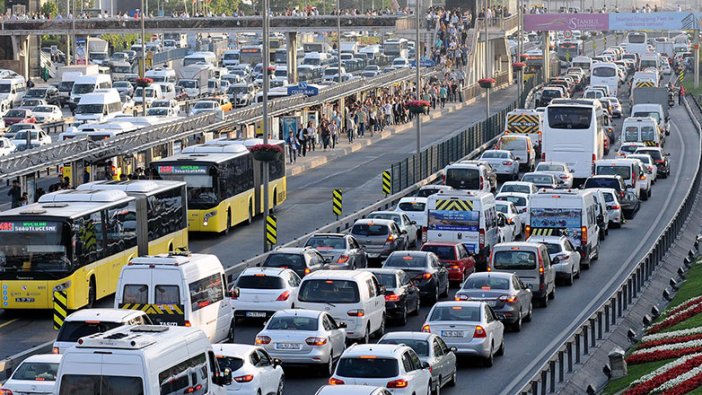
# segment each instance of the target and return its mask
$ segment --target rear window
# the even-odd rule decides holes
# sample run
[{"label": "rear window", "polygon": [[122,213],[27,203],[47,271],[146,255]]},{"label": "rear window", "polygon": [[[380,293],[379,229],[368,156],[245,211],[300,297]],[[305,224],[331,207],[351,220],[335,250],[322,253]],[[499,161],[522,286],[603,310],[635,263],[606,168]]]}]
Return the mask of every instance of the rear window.
[{"label": "rear window", "polygon": [[384,263],[382,267],[403,268],[425,268],[427,260],[425,256],[409,255],[391,254]]},{"label": "rear window", "polygon": [[360,224],[355,224],[352,229],[352,234],[362,236],[383,236],[389,234],[389,229],[387,225],[382,225]]},{"label": "rear window", "polygon": [[561,252],[562,250],[561,245],[556,243],[543,243],[547,248],[549,254],[557,254]]},{"label": "rear window", "polygon": [[25,363],[22,363],[12,376],[12,380],[40,381],[38,382],[47,381],[55,381],[57,376],[59,365],[58,363],[38,362],[29,362]]},{"label": "rear window", "polygon": [[434,194],[439,192],[439,189],[428,188],[426,189],[421,189],[417,192],[416,196],[419,197],[428,197]]},{"label": "rear window", "polygon": [[663,157],[660,150],[655,150],[637,149],[636,153],[651,155],[650,156],[655,160],[661,160]]},{"label": "rear window", "polygon": [[480,314],[480,308],[472,306],[442,306],[434,309],[431,314],[428,321],[460,321],[477,322],[481,321]]},{"label": "rear window", "polygon": [[656,130],[652,127],[648,126],[645,126],[641,128],[641,137],[642,141],[655,141],[656,134]]},{"label": "rear window", "polygon": [[148,286],[143,284],[131,285],[124,285],[123,292],[123,303],[129,303],[148,304]]},{"label": "rear window", "polygon": [[418,356],[429,356],[429,346],[428,342],[424,340],[406,339],[385,339],[377,343],[379,344],[385,344],[398,345],[403,344],[411,348],[416,352]]},{"label": "rear window", "polygon": [[472,276],[467,279],[462,288],[465,289],[475,289],[498,290],[509,290],[510,286],[510,279],[506,278],[502,278],[492,277],[487,276],[475,277]]},{"label": "rear window", "polygon": [[96,322],[90,323],[83,321],[66,321],[62,326],[57,337],[57,341],[64,342],[77,342],[80,338],[98,333],[104,332],[124,325],[123,323],[109,322]]},{"label": "rear window", "polygon": [[277,253],[273,253],[268,256],[262,266],[265,267],[281,267],[295,269],[302,269],[306,267],[305,261],[302,255],[295,254]]},{"label": "rear window", "polygon": [[493,252],[493,268],[499,270],[528,270],[536,268],[537,262],[536,254],[531,251],[522,251],[505,250]]},{"label": "rear window", "polygon": [[618,181],[614,179],[598,178],[588,178],[585,184],[585,188],[611,188],[619,191],[621,190],[620,185]]},{"label": "rear window", "polygon": [[397,359],[383,358],[378,358],[374,357],[368,358],[341,358],[337,366],[336,375],[343,377],[366,378],[370,379],[377,378],[387,378],[396,377],[399,373],[399,365]]},{"label": "rear window", "polygon": [[451,246],[431,245],[425,244],[420,250],[425,251],[432,252],[437,255],[440,260],[456,260],[456,251],[455,247]]},{"label": "rear window", "polygon": [[624,133],[624,141],[627,142],[634,142],[638,141],[638,127],[634,126],[629,126],[625,128]]},{"label": "rear window", "polygon": [[553,182],[553,178],[549,176],[543,175],[531,175],[527,174],[522,177],[522,181],[527,182],[531,182],[538,185],[547,184],[552,184]]},{"label": "rear window", "polygon": [[373,273],[379,283],[387,289],[393,289],[397,287],[397,278],[395,274],[393,273]]},{"label": "rear window", "polygon": [[523,197],[517,196],[498,196],[497,199],[503,201],[511,202],[512,203],[516,206],[522,207],[527,205],[527,199]]},{"label": "rear window", "polygon": [[59,391],[60,395],[90,395],[94,394],[105,395],[114,395],[127,394],[140,395],[144,394],[143,382],[141,377],[118,376],[96,375],[85,375],[67,374],[62,376],[61,385]]},{"label": "rear window", "polygon": [[480,157],[483,158],[493,158],[504,159],[509,158],[509,155],[507,153],[503,152],[496,152],[492,151],[494,152],[486,152]]},{"label": "rear window", "polygon": [[[526,140],[514,137],[503,137],[500,141],[499,145],[500,149],[511,151],[520,150],[527,150],[527,144]],[[507,156],[491,156],[496,157],[502,158]]]},{"label": "rear window", "polygon": [[615,198],[613,194],[609,193],[603,193],[605,200],[605,202],[609,203],[610,202],[614,202]]},{"label": "rear window", "polygon": [[632,115],[630,116],[635,117],[649,117],[654,118],[658,123],[660,120],[660,114],[657,112],[636,112]]},{"label": "rear window", "polygon": [[527,193],[527,194],[531,193],[531,187],[527,185],[511,184],[504,184],[501,189],[500,192],[512,192]]},{"label": "rear window", "polygon": [[315,303],[357,303],[359,300],[359,290],[357,285],[354,281],[338,280],[328,280],[316,279],[312,280],[303,281],[299,291],[298,300],[302,302]]},{"label": "rear window", "polygon": [[247,289],[262,289],[266,290],[277,289],[284,289],[284,280],[281,278],[276,276],[256,275],[252,276],[248,275],[239,277],[237,283],[237,287]]},{"label": "rear window", "polygon": [[228,368],[230,372],[234,372],[240,369],[244,364],[244,360],[240,358],[225,356],[218,356],[216,357],[219,367],[220,371],[223,372]]},{"label": "rear window", "polygon": [[286,330],[309,331],[314,331],[318,330],[318,317],[286,316],[278,316],[272,318],[266,326],[266,329],[271,330]]},{"label": "rear window", "polygon": [[335,250],[344,250],[346,247],[346,243],[343,237],[320,237],[316,236],[309,239],[305,245],[317,249],[318,251]]},{"label": "rear window", "polygon": [[412,212],[423,212],[425,209],[425,203],[421,202],[401,202],[403,203],[399,203],[399,209],[403,211]]},{"label": "rear window", "polygon": [[536,171],[565,171],[565,169],[563,165],[555,164],[550,164],[542,163],[537,166]]},{"label": "rear window", "polygon": [[624,145],[620,147],[620,151],[628,153],[633,153],[641,146],[633,145]]},{"label": "rear window", "polygon": [[577,107],[558,107],[552,106],[548,108],[548,124],[551,128],[558,129],[587,129],[590,127],[593,113],[593,108]]},{"label": "rear window", "polygon": [[596,175],[618,175],[622,177],[622,179],[626,180],[630,179],[631,175],[631,168],[628,166],[597,166],[596,171]]},{"label": "rear window", "polygon": [[480,172],[476,169],[448,169],[446,176],[445,185],[458,189],[480,189]]}]

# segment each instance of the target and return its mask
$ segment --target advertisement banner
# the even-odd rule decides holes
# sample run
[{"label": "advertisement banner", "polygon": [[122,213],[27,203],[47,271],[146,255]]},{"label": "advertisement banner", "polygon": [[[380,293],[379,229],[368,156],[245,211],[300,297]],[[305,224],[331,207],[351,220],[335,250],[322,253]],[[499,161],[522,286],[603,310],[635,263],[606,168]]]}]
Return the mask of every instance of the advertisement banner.
[{"label": "advertisement banner", "polygon": [[282,116],[280,120],[283,136],[283,140],[287,142],[290,135],[295,135],[298,129],[299,121],[299,117],[295,116]]},{"label": "advertisement banner", "polygon": [[668,12],[658,12],[656,13],[615,13],[609,15],[609,26],[611,30],[638,31],[661,31],[699,29],[700,13]]},{"label": "advertisement banner", "polygon": [[579,228],[581,223],[581,209],[569,208],[532,208],[530,211],[530,225],[534,228]]},{"label": "advertisement banner", "polygon": [[605,31],[609,30],[609,18],[608,14],[566,14],[555,13],[551,14],[532,14],[524,15],[524,31],[566,31],[570,30],[593,31]]},{"label": "advertisement banner", "polygon": [[428,218],[428,229],[431,230],[458,231],[469,232],[478,232],[480,220],[478,211],[439,210],[430,210]]}]

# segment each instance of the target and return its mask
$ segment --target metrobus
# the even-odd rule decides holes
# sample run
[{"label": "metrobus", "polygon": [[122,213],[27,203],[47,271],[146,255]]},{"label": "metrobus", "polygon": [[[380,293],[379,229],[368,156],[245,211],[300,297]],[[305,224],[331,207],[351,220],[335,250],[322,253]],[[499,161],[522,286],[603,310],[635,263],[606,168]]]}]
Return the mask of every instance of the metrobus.
[{"label": "metrobus", "polygon": [[626,37],[624,45],[627,53],[636,53],[641,56],[649,51],[648,37],[646,32],[629,32]]},{"label": "metrobus", "polygon": [[603,85],[608,87],[611,96],[616,97],[618,93],[618,86],[620,81],[616,64],[609,62],[600,62],[592,65],[590,80],[590,85],[594,86]]},{"label": "metrobus", "polygon": [[258,45],[254,46],[245,46],[240,49],[239,54],[239,64],[248,64],[254,66],[257,64],[262,63],[263,59],[262,54],[262,46]]},{"label": "metrobus", "polygon": [[392,59],[399,57],[406,59],[408,59],[409,51],[409,44],[408,40],[403,38],[388,40],[383,43],[383,53],[387,56]]},{"label": "metrobus", "polygon": [[565,41],[559,43],[557,49],[557,55],[560,60],[566,62],[570,62],[578,56],[582,54],[582,47],[581,42],[577,41]]},{"label": "metrobus", "polygon": [[604,139],[603,110],[599,100],[581,99],[575,100],[559,100],[558,103],[547,106],[544,116],[544,125],[542,133],[542,160],[553,161],[560,161],[566,163],[573,171],[575,178],[584,179],[591,176],[594,162],[603,157],[604,147]]},{"label": "metrobus", "polygon": [[[263,212],[263,190],[262,163],[256,161],[247,147],[260,143],[261,139],[241,140],[232,140],[221,139],[185,148],[182,153],[151,162],[151,175],[157,179],[184,181],[187,185],[188,205],[188,225],[190,231],[227,233],[231,227],[246,222],[250,223],[255,216]],[[269,207],[275,207],[286,200],[285,158],[281,157],[269,163],[270,176],[269,189]],[[283,148],[283,141],[273,140],[270,144],[275,144]]]}]

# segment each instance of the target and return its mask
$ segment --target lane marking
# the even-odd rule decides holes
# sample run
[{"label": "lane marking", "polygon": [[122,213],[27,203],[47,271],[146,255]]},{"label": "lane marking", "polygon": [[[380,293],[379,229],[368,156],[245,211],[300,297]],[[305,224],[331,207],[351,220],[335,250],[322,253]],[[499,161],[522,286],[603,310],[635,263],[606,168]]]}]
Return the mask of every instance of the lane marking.
[{"label": "lane marking", "polygon": [[[625,269],[631,270],[632,262],[636,256],[632,255],[627,260],[625,265],[620,265],[615,275],[610,277],[610,279],[600,293],[599,292],[574,320],[561,333],[569,334],[574,332],[575,329],[583,323],[584,319],[592,315],[593,309],[596,303],[599,305],[602,298],[611,287],[615,281],[617,281]],[[509,384],[505,393],[515,393],[515,386],[520,385],[528,374],[531,376],[537,363],[542,367],[544,358],[548,355],[551,355],[555,347],[563,343],[566,339],[561,337],[550,342],[537,357],[530,362],[524,370],[514,379]],[[640,251],[647,242],[651,234],[656,230],[666,210],[660,210],[653,224],[642,238],[640,242],[633,251]],[[677,124],[671,120],[671,123],[677,131],[676,135],[681,143],[681,153],[680,158],[685,158],[685,144]],[[682,160],[680,162],[673,186],[677,187],[683,171]],[[674,194],[668,194],[663,206],[668,208]]]},{"label": "lane marking", "polygon": [[0,324],[0,329],[5,327],[19,320],[16,318],[14,318],[4,323]]}]

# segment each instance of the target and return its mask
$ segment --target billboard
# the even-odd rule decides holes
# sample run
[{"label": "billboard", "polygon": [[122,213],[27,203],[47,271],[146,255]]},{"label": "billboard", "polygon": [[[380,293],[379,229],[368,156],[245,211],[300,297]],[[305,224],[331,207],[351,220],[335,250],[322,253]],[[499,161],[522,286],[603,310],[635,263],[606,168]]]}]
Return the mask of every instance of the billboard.
[{"label": "billboard", "polygon": [[655,13],[587,13],[569,14],[565,13],[533,14],[524,15],[524,31],[566,31],[570,30],[591,31],[659,31],[686,30],[699,29],[702,13],[682,12],[659,12]]}]

